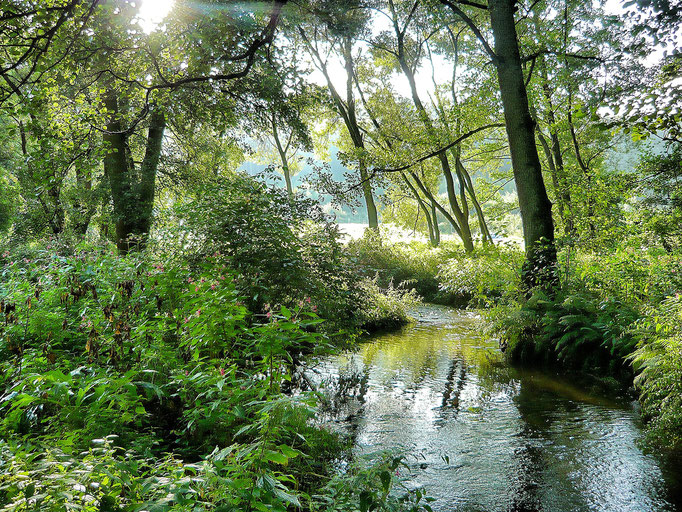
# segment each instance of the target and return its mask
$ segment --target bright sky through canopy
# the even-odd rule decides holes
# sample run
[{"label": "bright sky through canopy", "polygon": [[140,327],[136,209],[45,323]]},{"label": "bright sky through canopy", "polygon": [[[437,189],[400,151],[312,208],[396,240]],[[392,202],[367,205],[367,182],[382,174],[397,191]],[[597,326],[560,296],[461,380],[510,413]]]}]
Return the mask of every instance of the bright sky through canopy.
[{"label": "bright sky through canopy", "polygon": [[174,4],[174,0],[141,0],[140,13],[139,11],[140,25],[147,34],[155,29],[160,24],[170,11]]}]

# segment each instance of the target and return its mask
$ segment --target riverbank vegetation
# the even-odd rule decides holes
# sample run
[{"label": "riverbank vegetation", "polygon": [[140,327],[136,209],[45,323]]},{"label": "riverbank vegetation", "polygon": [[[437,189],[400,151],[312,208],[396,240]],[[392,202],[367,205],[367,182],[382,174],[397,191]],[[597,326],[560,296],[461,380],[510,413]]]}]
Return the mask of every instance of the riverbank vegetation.
[{"label": "riverbank vegetation", "polygon": [[[253,2],[0,0],[0,509],[9,510],[431,511],[423,490],[400,487],[401,457],[389,453],[373,464],[360,464],[345,440],[321,424],[315,409],[324,398],[302,370],[317,358],[354,345],[365,333],[404,326],[418,300],[482,309],[509,362],[606,375],[636,385],[654,443],[671,448],[682,444],[680,320],[680,166],[681,156],[679,3],[639,0],[616,7],[576,1],[448,0],[261,0]],[[342,218],[367,225],[364,235],[350,240],[339,228]],[[410,241],[395,241],[385,234],[387,223],[410,232]]]}]

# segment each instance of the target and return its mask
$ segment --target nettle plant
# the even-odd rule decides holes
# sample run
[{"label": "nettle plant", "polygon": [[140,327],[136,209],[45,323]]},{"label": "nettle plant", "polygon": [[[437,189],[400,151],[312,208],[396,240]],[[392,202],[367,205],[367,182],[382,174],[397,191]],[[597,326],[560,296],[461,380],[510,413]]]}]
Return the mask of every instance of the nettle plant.
[{"label": "nettle plant", "polygon": [[[48,412],[74,406],[83,412],[95,402],[110,403],[99,395],[99,384],[123,379],[118,390],[126,397],[114,399],[130,404],[131,414],[120,414],[122,424],[144,410],[141,404],[159,393],[160,385],[180,366],[188,372],[200,364],[209,364],[221,372],[233,365],[267,380],[272,391],[277,389],[295,355],[322,346],[320,335],[310,332],[320,322],[310,303],[302,303],[295,313],[283,307],[271,318],[263,317],[263,324],[253,324],[254,319],[241,300],[226,269],[212,260],[192,272],[180,265],[166,268],[160,263],[147,264],[142,257],[119,258],[108,254],[78,254],[72,257],[59,257],[45,250],[33,259],[5,261],[0,286],[0,351],[5,362],[2,380],[6,390],[2,407],[11,412],[4,419],[7,427],[26,430],[28,423],[50,423]],[[106,393],[118,396],[112,386]]]},{"label": "nettle plant", "polygon": [[[84,253],[61,257],[50,251],[38,251],[27,259],[5,258],[0,285],[0,350],[4,356],[0,365],[0,433],[11,444],[0,446],[9,456],[0,462],[1,473],[19,471],[27,479],[0,479],[0,503],[19,510],[24,502],[49,511],[63,506],[97,510],[113,509],[136,510],[139,503],[161,503],[159,511],[205,502],[257,509],[283,510],[300,502],[293,491],[299,471],[288,463],[310,448],[308,438],[327,439],[308,423],[311,405],[304,395],[288,397],[279,392],[301,355],[324,349],[326,337],[313,331],[320,322],[312,300],[300,300],[295,308],[276,307],[259,316],[250,313],[237,292],[232,278],[216,255],[197,267],[153,262],[149,255],[130,255],[123,259],[108,253]],[[174,462],[152,463],[165,453],[172,453]],[[106,439],[107,450],[92,447],[93,439]],[[203,464],[187,464],[182,460],[203,460]],[[99,457],[108,457],[107,467],[101,466]]]},{"label": "nettle plant", "polygon": [[124,259],[111,255],[80,254],[73,257],[54,256],[46,251],[33,260],[11,261],[5,265],[0,285],[2,349],[19,358],[25,350],[40,350],[47,363],[59,366],[61,358],[83,356],[86,362],[106,364],[119,368],[129,368],[140,361],[144,352],[155,345],[171,343],[174,339],[191,357],[216,356],[226,349],[224,340],[234,338],[239,325],[243,325],[248,310],[240,303],[230,276],[212,271],[192,278],[182,266],[166,270],[161,264],[148,265],[142,258],[129,257]]}]

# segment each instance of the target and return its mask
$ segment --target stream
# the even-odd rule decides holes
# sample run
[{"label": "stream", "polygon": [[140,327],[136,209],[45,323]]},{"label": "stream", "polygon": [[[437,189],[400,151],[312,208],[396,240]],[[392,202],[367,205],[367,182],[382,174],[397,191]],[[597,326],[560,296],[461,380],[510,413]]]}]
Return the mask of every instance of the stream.
[{"label": "stream", "polygon": [[323,359],[316,369],[315,379],[337,398],[324,424],[353,438],[355,455],[370,457],[384,450],[405,454],[409,469],[400,472],[408,488],[423,487],[428,495],[436,498],[431,507],[437,512],[548,511],[682,511],[682,462],[645,453],[638,443],[643,434],[636,401],[633,396],[607,397],[576,379],[547,372],[515,369],[503,364],[496,341],[482,338],[475,326],[480,320],[475,313],[428,305],[415,311],[416,322],[397,332],[374,336],[355,351]]}]

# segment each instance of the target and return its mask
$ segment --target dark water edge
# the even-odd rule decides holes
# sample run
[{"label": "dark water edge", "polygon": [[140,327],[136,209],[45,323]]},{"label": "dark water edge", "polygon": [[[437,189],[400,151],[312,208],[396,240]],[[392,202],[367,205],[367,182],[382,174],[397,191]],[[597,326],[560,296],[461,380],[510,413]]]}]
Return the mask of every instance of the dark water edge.
[{"label": "dark water edge", "polygon": [[432,505],[435,511],[682,511],[682,459],[679,454],[657,455],[641,449],[642,426],[636,401],[630,393],[605,394],[576,375],[557,375],[546,371],[512,368],[503,362],[495,340],[483,339],[476,328],[479,318],[475,313],[425,305],[414,313],[418,321],[395,332],[375,335],[356,351],[327,358],[319,364],[314,378],[334,397],[325,424],[352,437],[356,455],[370,457],[383,450],[406,454],[409,470],[400,475],[409,488],[422,487],[437,500]]}]

